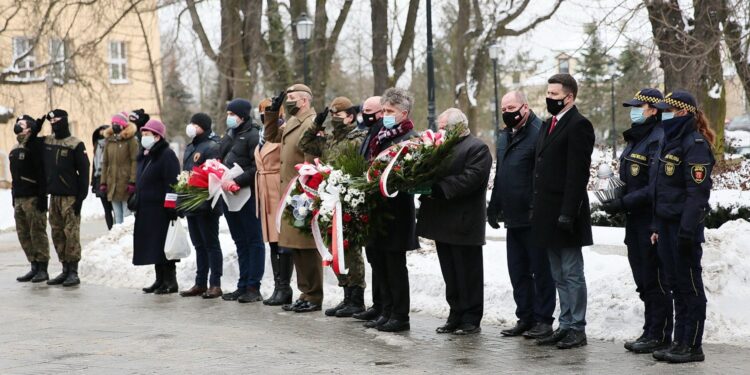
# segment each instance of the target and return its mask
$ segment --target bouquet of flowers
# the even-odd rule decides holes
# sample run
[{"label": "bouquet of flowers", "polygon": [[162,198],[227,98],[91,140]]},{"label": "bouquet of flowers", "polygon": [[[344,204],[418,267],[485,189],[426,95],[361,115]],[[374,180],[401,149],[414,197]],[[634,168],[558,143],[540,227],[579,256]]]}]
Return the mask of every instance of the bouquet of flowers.
[{"label": "bouquet of flowers", "polygon": [[230,169],[215,159],[210,159],[201,165],[195,167],[190,171],[183,171],[178,176],[176,184],[172,186],[178,197],[176,207],[179,211],[187,212],[196,210],[206,201],[211,200],[211,208],[215,207],[219,198],[223,197],[230,211],[238,211],[251,197],[252,192],[250,188],[244,188],[234,185],[226,193],[221,187],[223,182],[232,180],[244,171],[236,164]]},{"label": "bouquet of flowers", "polygon": [[436,132],[429,130],[422,133],[420,137],[394,145],[385,150],[374,159],[366,174],[367,181],[372,184],[377,184],[377,188],[382,196],[390,198],[395,197],[399,191],[406,191],[418,193],[428,193],[430,188],[450,160],[453,148],[458,142],[466,129],[465,125],[461,124],[446,132],[442,131]]}]

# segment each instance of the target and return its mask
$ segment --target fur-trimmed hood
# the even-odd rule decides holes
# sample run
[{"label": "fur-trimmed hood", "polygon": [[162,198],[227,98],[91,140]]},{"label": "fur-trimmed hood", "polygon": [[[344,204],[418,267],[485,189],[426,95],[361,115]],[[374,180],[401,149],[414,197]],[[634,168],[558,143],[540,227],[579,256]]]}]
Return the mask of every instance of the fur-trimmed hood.
[{"label": "fur-trimmed hood", "polygon": [[[126,127],[122,129],[121,133],[119,135],[121,140],[127,140],[134,137],[137,131],[137,127],[133,124],[129,123]],[[111,126],[105,130],[104,135],[108,141],[114,139],[115,134]]]}]

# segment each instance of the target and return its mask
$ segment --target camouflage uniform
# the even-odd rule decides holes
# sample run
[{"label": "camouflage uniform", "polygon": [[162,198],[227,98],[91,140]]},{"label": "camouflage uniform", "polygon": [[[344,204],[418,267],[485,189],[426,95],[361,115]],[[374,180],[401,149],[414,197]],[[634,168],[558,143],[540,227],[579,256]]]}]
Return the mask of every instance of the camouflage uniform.
[{"label": "camouflage uniform", "polygon": [[74,207],[76,200],[76,196],[52,196],[50,200],[49,220],[51,229],[52,239],[55,248],[60,262],[78,262],[81,258],[80,231],[80,225],[81,219],[80,215],[76,215]]},{"label": "camouflage uniform", "polygon": [[16,197],[14,207],[14,216],[16,224],[16,230],[19,241],[29,262],[49,262],[49,243],[46,230],[47,218],[46,213],[42,212],[37,209],[37,203],[38,197]]}]

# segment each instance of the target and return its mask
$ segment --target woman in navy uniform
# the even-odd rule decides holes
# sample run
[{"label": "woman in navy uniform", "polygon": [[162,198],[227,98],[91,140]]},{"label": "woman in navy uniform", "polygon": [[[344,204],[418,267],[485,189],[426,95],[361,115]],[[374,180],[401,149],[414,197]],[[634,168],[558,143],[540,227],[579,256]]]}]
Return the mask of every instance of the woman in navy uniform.
[{"label": "woman in navy uniform", "polygon": [[711,171],[715,163],[712,151],[715,134],[711,129],[704,114],[697,109],[694,97],[686,91],[676,91],[666,96],[665,102],[669,107],[662,116],[664,135],[658,161],[651,170],[651,185],[654,210],[652,243],[658,242],[658,254],[665,271],[674,300],[675,316],[674,337],[670,348],[653,351],[654,358],[675,363],[703,361],[702,338],[706,313],[706,300],[701,273],[702,242],[704,242],[704,218],[709,209],[709,197],[712,184]]},{"label": "woman in navy uniform", "polygon": [[625,343],[625,348],[636,353],[648,353],[668,347],[671,341],[672,327],[672,298],[662,281],[666,279],[660,266],[655,245],[650,242],[651,232],[652,203],[648,188],[650,167],[656,164],[659,158],[659,147],[664,135],[663,129],[660,125],[661,111],[669,108],[663,101],[663,94],[658,89],[646,88],[636,93],[633,99],[623,103],[624,107],[630,107],[631,128],[622,133],[627,145],[620,157],[619,178],[626,183],[624,195],[619,198],[603,203],[604,210],[611,214],[622,212],[626,214],[626,228],[625,241],[628,251],[628,258],[640,299],[644,302],[644,322],[642,335],[638,339]]}]

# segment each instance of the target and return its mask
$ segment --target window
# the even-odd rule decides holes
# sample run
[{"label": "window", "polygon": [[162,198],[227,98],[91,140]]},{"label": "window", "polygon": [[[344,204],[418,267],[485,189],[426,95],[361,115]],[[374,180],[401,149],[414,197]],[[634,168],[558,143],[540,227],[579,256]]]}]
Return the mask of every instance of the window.
[{"label": "window", "polygon": [[60,80],[64,80],[67,73],[67,65],[66,58],[68,53],[66,43],[60,39],[51,39],[49,44],[50,68],[50,73],[53,79]]},{"label": "window", "polygon": [[[14,68],[21,72],[16,75],[19,79],[27,79],[36,77],[36,73],[32,70],[36,65],[36,60],[32,50],[30,53],[29,50],[33,48],[33,43],[32,39],[24,37],[13,37],[13,60],[15,63]],[[25,57],[19,60],[20,57],[26,55]]]},{"label": "window", "polygon": [[128,83],[126,45],[124,41],[113,41],[109,43],[109,74],[110,82],[115,83]]},{"label": "window", "polygon": [[559,73],[563,73],[570,74],[569,59],[560,59],[559,62]]}]

